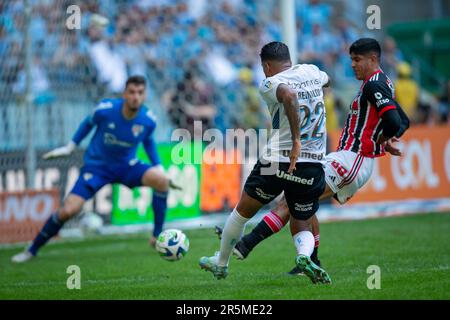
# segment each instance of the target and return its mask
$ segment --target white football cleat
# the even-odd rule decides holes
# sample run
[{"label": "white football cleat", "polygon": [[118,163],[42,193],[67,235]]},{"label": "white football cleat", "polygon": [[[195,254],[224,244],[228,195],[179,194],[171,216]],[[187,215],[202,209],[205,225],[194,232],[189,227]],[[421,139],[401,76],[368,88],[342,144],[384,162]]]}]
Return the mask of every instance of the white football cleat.
[{"label": "white football cleat", "polygon": [[27,250],[24,251],[15,255],[11,258],[11,261],[15,263],[23,263],[28,261],[35,257],[34,255]]}]

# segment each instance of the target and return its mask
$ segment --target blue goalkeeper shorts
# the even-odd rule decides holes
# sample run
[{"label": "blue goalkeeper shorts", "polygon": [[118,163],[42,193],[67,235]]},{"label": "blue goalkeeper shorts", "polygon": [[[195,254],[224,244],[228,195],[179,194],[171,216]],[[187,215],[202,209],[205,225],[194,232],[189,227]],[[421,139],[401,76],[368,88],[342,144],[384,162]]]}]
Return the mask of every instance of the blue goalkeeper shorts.
[{"label": "blue goalkeeper shorts", "polygon": [[142,177],[147,170],[153,167],[153,165],[146,164],[140,161],[117,165],[100,166],[94,165],[86,165],[81,168],[79,177],[70,193],[75,194],[87,200],[94,196],[97,191],[107,184],[118,183],[125,185],[130,188],[142,186]]}]

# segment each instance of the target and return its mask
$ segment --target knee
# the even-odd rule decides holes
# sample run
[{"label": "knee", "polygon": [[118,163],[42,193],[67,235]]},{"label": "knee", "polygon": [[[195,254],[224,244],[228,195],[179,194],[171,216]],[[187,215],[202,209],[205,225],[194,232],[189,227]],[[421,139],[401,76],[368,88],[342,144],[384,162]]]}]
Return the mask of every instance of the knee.
[{"label": "knee", "polygon": [[158,179],[157,179],[153,187],[157,192],[168,192],[169,190],[169,179],[166,177],[162,177]]},{"label": "knee", "polygon": [[72,205],[65,204],[59,211],[59,213],[58,218],[63,222],[65,222],[75,216],[80,212],[81,208],[78,208]]},{"label": "knee", "polygon": [[240,215],[245,218],[249,218],[248,219],[254,216],[257,211],[253,208],[241,203],[238,203],[237,207],[236,205],[236,210],[239,214]]}]

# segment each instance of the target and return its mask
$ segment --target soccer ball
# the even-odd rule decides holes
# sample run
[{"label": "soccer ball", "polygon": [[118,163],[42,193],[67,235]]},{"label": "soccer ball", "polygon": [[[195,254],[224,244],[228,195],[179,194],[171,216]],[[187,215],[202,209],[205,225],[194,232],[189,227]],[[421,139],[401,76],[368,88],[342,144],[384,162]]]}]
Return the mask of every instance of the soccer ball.
[{"label": "soccer ball", "polygon": [[156,249],[161,257],[166,260],[171,261],[177,261],[184,257],[187,253],[189,249],[189,240],[185,234],[181,230],[175,229],[169,229],[160,233],[157,239],[156,245]]}]

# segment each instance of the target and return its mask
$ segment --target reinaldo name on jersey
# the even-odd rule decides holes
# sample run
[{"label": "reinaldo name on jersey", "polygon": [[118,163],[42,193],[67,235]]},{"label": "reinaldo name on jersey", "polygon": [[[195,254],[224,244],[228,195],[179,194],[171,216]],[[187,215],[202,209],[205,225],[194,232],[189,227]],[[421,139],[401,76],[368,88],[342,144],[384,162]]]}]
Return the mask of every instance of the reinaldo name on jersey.
[{"label": "reinaldo name on jersey", "polygon": [[297,64],[286,70],[264,80],[259,88],[261,96],[267,104],[272,120],[272,131],[270,137],[263,154],[263,158],[268,161],[277,162],[290,162],[289,153],[292,148],[292,140],[289,122],[282,103],[278,102],[276,94],[277,89],[280,84],[285,84],[298,93],[297,96],[299,102],[300,126],[300,131],[302,148],[300,156],[297,162],[316,162],[325,163],[326,141],[326,115],[322,88],[328,81],[328,75],[316,66],[308,64]]}]

